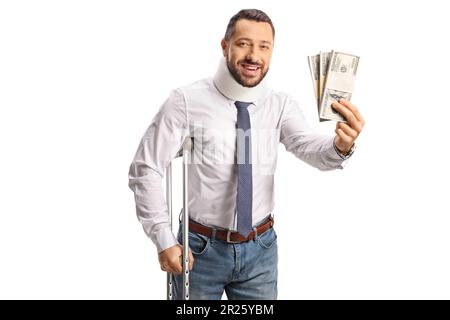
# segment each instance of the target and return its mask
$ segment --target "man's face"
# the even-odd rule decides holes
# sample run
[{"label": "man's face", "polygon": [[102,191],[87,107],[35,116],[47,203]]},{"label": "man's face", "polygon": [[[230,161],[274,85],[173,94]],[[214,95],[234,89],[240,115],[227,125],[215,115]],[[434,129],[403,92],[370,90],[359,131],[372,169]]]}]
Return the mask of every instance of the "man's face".
[{"label": "man's face", "polygon": [[245,19],[241,19],[236,22],[235,30],[229,42],[227,42],[223,39],[221,43],[223,54],[226,58],[228,67],[231,73],[237,82],[246,87],[253,87],[259,84],[268,72],[273,48],[273,36],[270,24],[265,22],[258,22]]}]

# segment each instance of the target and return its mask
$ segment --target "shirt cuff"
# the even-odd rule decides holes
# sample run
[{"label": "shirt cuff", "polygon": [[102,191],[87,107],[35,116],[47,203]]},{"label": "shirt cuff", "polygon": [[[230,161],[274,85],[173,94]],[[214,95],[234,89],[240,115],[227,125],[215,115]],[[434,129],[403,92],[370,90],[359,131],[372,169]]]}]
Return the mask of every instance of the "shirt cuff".
[{"label": "shirt cuff", "polygon": [[154,235],[154,240],[153,238],[155,245],[156,245],[158,254],[162,251],[173,246],[177,245],[178,243],[171,229],[169,228],[165,228],[160,230],[155,234]]}]

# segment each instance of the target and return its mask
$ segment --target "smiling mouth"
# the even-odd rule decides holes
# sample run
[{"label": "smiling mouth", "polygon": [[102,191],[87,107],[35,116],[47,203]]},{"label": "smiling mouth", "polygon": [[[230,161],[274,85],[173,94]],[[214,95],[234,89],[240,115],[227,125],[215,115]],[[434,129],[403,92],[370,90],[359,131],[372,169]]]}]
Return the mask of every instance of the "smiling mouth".
[{"label": "smiling mouth", "polygon": [[261,66],[253,64],[243,63],[240,64],[240,65],[242,69],[242,74],[245,76],[249,77],[253,77],[257,76],[259,69],[261,69]]},{"label": "smiling mouth", "polygon": [[251,64],[242,63],[241,65],[244,69],[252,71],[255,71],[261,68],[260,66]]}]

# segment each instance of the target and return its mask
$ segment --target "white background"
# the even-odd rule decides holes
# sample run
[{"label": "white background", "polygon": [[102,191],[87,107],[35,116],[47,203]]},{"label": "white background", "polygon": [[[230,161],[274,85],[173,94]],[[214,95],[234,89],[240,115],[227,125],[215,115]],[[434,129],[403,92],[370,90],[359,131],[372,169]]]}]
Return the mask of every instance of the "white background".
[{"label": "white background", "polygon": [[444,1],[409,2],[313,1],[238,1],[1,1],[0,10],[0,298],[51,299],[165,299],[165,275],[160,271],[155,248],[136,219],[133,194],[128,187],[128,169],[142,135],[161,104],[173,88],[213,75],[221,55],[220,42],[230,17],[242,8],[257,7],[270,15],[276,27],[275,47],[269,77],[273,88],[292,94],[301,104],[310,124],[320,132],[334,134],[334,124],[318,122],[306,56],[332,49],[361,55],[353,101],[366,119],[366,125],[358,140],[357,150],[345,170],[320,172],[297,159],[280,145],[276,184],[276,227],[279,244],[279,299],[450,299],[450,223],[448,199],[448,119],[450,114],[447,96],[449,71],[447,31],[450,27]]}]

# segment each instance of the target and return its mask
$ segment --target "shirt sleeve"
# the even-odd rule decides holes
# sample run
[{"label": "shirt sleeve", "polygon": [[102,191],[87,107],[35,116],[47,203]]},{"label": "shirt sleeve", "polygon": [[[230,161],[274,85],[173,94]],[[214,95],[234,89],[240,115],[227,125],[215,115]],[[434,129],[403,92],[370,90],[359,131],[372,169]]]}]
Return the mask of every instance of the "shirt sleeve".
[{"label": "shirt sleeve", "polygon": [[180,89],[172,90],[168,98],[162,105],[143,136],[129,169],[128,179],[130,188],[134,193],[137,217],[148,237],[155,243],[158,253],[178,243],[171,229],[169,220],[167,207],[163,193],[162,180],[167,166],[176,156],[188,134],[186,108],[184,96]]},{"label": "shirt sleeve", "polygon": [[310,165],[322,171],[338,169],[343,169],[350,156],[345,157],[339,154],[334,143],[335,136],[323,135],[319,134],[309,126],[297,102],[288,97],[286,101],[281,121],[281,134],[280,139],[287,151],[291,152],[297,157]]}]

